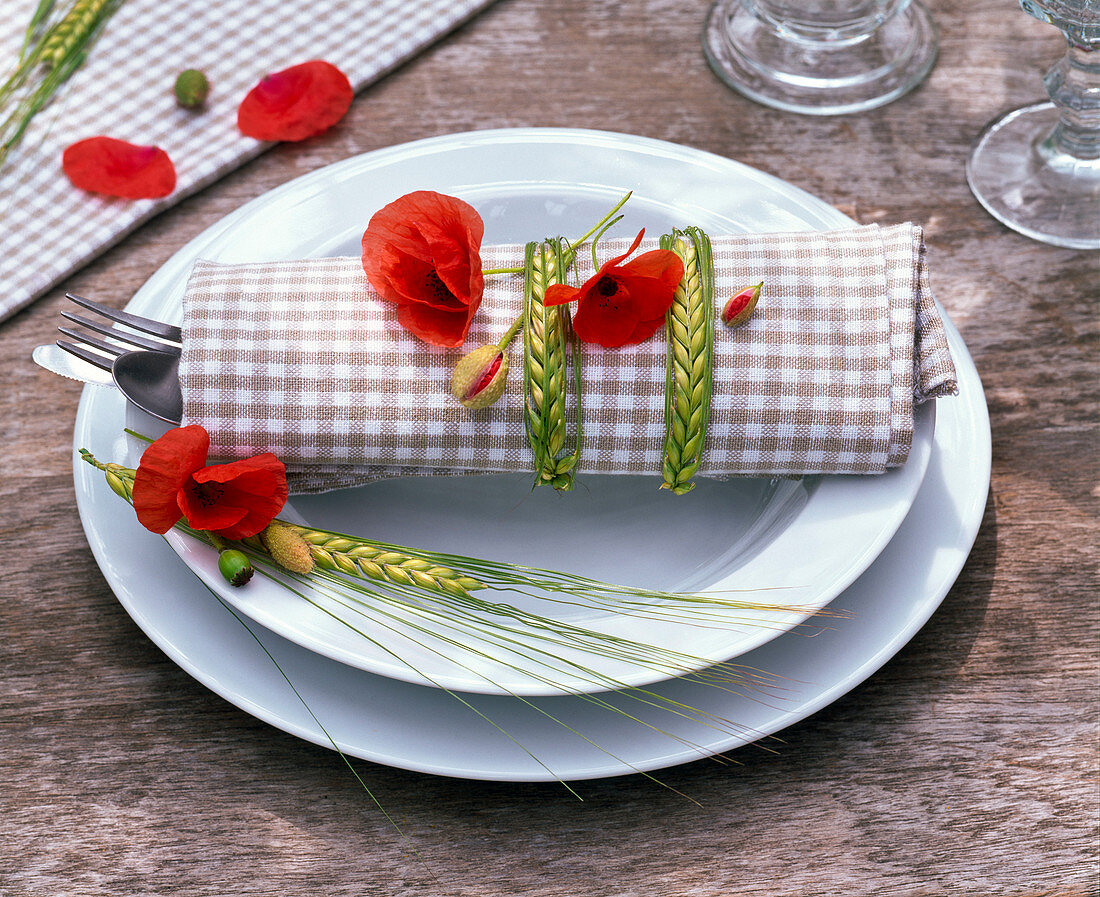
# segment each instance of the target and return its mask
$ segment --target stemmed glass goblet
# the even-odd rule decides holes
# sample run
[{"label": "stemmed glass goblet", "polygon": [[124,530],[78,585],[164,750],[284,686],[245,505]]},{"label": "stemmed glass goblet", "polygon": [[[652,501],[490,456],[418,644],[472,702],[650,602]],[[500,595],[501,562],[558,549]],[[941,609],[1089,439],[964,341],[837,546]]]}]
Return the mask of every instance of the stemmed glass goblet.
[{"label": "stemmed glass goblet", "polygon": [[916,86],[932,67],[937,51],[937,34],[929,13],[915,0],[716,0],[709,14],[703,36],[704,49],[712,68],[728,85],[763,105],[806,114],[829,115],[866,110],[890,102]]},{"label": "stemmed glass goblet", "polygon": [[1012,229],[1040,241],[1071,248],[1100,249],[1100,0],[1019,0],[1027,13],[1060,28],[1068,41],[1068,53],[1045,74],[1044,82],[1051,101],[1020,108],[989,124],[979,136],[967,164],[967,178],[973,194],[992,215]]}]

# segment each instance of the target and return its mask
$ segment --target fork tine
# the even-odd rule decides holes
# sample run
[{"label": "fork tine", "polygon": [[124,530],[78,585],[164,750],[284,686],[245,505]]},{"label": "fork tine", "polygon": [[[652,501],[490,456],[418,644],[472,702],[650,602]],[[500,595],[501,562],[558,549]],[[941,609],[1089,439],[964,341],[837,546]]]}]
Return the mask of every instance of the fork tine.
[{"label": "fork tine", "polygon": [[78,344],[82,344],[90,346],[116,357],[127,351],[124,347],[106,341],[70,328],[64,327],[58,327],[58,331],[76,340]]},{"label": "fork tine", "polygon": [[134,329],[176,342],[182,342],[182,333],[179,327],[158,322],[98,303],[67,292],[65,297],[77,304],[113,321],[130,327]]},{"label": "fork tine", "polygon": [[57,340],[56,345],[62,349],[94,365],[99,368],[110,372],[112,368],[111,360],[104,358],[104,356],[63,340]]},{"label": "fork tine", "polygon": [[178,345],[162,342],[133,334],[98,323],[92,320],[70,312],[62,311],[61,315],[65,318],[88,329],[133,347],[142,349],[179,354],[181,350]]}]

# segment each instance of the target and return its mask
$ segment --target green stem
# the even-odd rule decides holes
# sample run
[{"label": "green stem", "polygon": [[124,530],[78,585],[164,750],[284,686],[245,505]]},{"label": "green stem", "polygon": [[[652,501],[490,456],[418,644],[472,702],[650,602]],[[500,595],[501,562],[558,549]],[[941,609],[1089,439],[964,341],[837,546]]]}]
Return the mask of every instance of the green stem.
[{"label": "green stem", "polygon": [[513,323],[498,343],[498,347],[502,350],[506,349],[512,340],[521,328],[525,319],[524,315],[520,314]]},{"label": "green stem", "polygon": [[[616,205],[612,208],[591,228],[577,240],[570,244],[566,254],[566,268],[570,265],[576,249],[601,229],[605,230],[616,222],[611,220],[616,213],[632,197],[632,190],[621,198]],[[522,326],[524,321],[524,316],[522,312],[513,323],[497,345],[503,350],[509,345],[511,341]],[[483,275],[503,273],[525,273],[525,267],[517,268],[483,269]]]}]

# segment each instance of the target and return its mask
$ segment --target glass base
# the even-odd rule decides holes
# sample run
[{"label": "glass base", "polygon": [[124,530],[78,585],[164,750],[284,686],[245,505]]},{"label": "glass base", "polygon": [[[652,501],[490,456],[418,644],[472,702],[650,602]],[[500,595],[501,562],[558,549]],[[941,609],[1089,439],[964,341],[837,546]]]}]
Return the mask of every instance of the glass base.
[{"label": "glass base", "polygon": [[979,136],[967,163],[967,180],[974,195],[989,213],[1010,228],[1033,239],[1059,246],[1083,249],[1100,249],[1100,159],[1084,160],[1058,152],[1050,138],[1060,119],[1054,103],[1045,102],[1014,111],[987,126]]},{"label": "glass base", "polygon": [[755,12],[751,0],[717,0],[709,14],[702,38],[710,66],[727,85],[755,101],[782,110],[815,115],[834,115],[871,109],[893,101],[920,83],[931,69],[937,53],[937,34],[931,17],[921,4],[913,2],[865,34],[810,37],[779,28],[773,21]]}]

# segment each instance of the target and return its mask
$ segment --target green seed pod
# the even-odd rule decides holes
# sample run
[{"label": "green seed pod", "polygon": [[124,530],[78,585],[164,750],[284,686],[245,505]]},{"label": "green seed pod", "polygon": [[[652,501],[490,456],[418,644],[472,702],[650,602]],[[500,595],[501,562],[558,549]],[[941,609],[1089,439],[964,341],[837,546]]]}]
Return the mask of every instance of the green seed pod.
[{"label": "green seed pod", "polygon": [[475,410],[486,408],[498,401],[504,393],[508,370],[508,359],[506,353],[497,345],[487,345],[474,350],[466,355],[457,363],[452,376],[451,391],[461,404],[468,409]]},{"label": "green seed pod", "polygon": [[233,586],[237,587],[242,586],[252,578],[254,570],[248,557],[241,551],[234,549],[227,549],[220,553],[218,562],[219,570],[227,581]]},{"label": "green seed pod", "polygon": [[180,73],[175,82],[174,91],[177,102],[182,107],[191,109],[201,107],[205,102],[209,93],[210,86],[207,78],[201,71],[189,69]]}]

